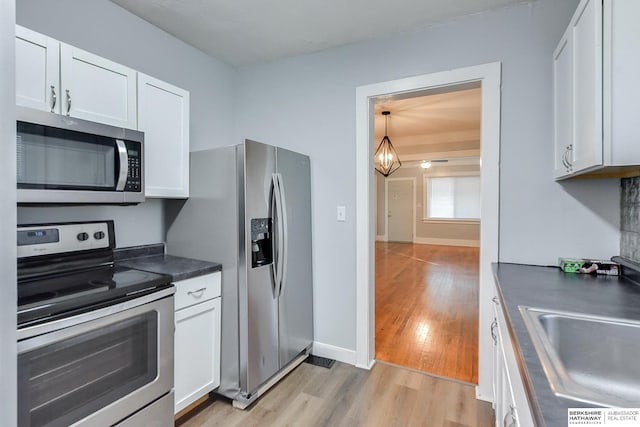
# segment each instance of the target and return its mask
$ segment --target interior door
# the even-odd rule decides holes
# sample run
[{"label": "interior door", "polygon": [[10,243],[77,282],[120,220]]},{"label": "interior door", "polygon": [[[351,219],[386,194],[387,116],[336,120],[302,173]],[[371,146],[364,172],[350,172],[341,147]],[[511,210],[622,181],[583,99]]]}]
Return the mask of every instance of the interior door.
[{"label": "interior door", "polygon": [[280,344],[279,355],[281,368],[289,362],[313,342],[313,321],[312,248],[310,170],[309,157],[288,150],[277,148],[277,171],[282,176],[281,187],[286,203],[286,255],[287,259],[279,299],[279,338]]},{"label": "interior door", "polygon": [[413,242],[413,202],[414,184],[413,180],[407,179],[397,180],[399,179],[390,179],[387,183],[387,190],[388,210],[387,214],[388,220],[388,240],[399,242]]}]

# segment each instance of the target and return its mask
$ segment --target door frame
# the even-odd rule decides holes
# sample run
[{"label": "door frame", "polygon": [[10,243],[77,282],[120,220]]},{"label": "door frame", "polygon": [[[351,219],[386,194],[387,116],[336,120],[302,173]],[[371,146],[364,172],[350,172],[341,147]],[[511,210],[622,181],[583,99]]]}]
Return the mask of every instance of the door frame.
[{"label": "door frame", "polygon": [[491,339],[489,333],[492,306],[490,300],[494,290],[491,264],[499,260],[499,179],[501,62],[489,63],[360,86],[356,88],[356,326],[356,366],[367,369],[371,368],[375,362],[375,264],[374,251],[375,227],[374,216],[373,153],[371,149],[373,132],[373,99],[380,96],[414,92],[428,89],[476,82],[480,82],[482,114],[481,121],[481,185],[482,197],[480,237],[479,334],[479,376],[476,397],[483,400],[492,401],[492,386]]},{"label": "door frame", "polygon": [[386,241],[389,241],[388,218],[388,185],[390,181],[402,181],[400,180],[412,181],[413,186],[412,189],[413,194],[412,211],[412,242],[414,242],[416,237],[416,188],[417,182],[415,177],[398,177],[394,178],[386,178],[385,181],[385,233]]}]

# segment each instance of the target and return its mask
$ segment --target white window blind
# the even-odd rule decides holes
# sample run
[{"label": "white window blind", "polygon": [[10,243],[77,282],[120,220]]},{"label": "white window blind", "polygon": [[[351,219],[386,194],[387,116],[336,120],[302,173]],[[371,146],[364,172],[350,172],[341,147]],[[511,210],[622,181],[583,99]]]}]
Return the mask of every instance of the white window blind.
[{"label": "white window blind", "polygon": [[427,217],[435,219],[480,219],[480,176],[451,176],[449,177],[431,177],[427,179],[426,193],[427,207]]}]

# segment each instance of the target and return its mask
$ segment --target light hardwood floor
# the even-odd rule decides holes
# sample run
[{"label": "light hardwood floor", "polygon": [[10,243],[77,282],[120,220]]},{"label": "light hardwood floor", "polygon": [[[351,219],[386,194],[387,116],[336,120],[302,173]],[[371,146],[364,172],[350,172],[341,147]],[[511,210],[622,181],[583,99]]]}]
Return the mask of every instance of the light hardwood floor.
[{"label": "light hardwood floor", "polygon": [[427,245],[407,243],[376,242],[376,306],[375,310],[376,328],[376,359],[467,382],[477,384],[478,347],[478,312],[479,248]]},{"label": "light hardwood floor", "polygon": [[234,408],[226,400],[211,400],[177,421],[176,426],[186,427],[241,426],[302,426],[306,427],[327,426],[360,426],[375,427],[379,426],[488,427],[492,425],[493,413],[490,404],[476,400],[474,387],[463,383],[444,379],[406,368],[379,362],[369,371],[338,362],[329,369],[304,363],[298,367],[248,409],[243,411]]}]

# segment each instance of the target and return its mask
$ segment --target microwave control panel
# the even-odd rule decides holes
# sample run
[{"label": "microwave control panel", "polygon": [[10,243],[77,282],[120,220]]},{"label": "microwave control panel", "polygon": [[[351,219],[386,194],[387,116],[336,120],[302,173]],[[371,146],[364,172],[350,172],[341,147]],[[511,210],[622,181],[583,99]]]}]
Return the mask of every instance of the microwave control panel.
[{"label": "microwave control panel", "polygon": [[127,152],[128,156],[128,169],[127,180],[125,188],[125,191],[140,192],[142,189],[141,171],[140,150],[136,149],[128,148]]}]

